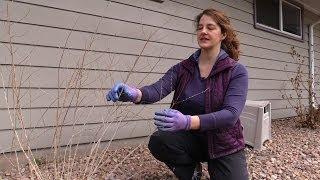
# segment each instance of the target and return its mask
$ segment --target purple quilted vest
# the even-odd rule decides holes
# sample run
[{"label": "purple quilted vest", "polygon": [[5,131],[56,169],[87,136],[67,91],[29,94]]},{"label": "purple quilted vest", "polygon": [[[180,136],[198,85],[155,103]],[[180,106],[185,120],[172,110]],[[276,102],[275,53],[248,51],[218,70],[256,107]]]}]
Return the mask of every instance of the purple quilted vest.
[{"label": "purple quilted vest", "polygon": [[[233,68],[236,63],[237,62],[229,57],[225,57],[227,58],[218,61],[208,78],[210,79],[208,80],[205,87],[211,90],[205,92],[205,113],[209,113],[221,110],[223,102],[228,86]],[[212,159],[231,154],[240,150],[244,148],[245,146],[242,130],[243,130],[239,118],[236,123],[233,127],[229,128],[220,128],[212,130],[207,131],[208,146],[208,150],[210,159]],[[178,76],[179,81],[175,91],[172,104],[172,108],[179,110],[179,106],[176,106],[174,102],[179,101],[179,97],[182,92],[185,88],[188,83],[191,79],[198,64],[193,60],[191,55],[190,58],[181,62],[180,68]]]}]

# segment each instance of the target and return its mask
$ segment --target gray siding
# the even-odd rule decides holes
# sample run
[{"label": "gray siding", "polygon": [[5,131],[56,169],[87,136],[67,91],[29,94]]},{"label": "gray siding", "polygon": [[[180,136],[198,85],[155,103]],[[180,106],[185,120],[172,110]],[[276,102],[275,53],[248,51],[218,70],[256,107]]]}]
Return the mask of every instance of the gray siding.
[{"label": "gray siding", "polygon": [[[282,99],[279,90],[285,89],[292,92],[292,88],[288,80],[295,72],[297,65],[292,59],[289,53],[292,44],[303,57],[308,58],[308,33],[307,24],[303,26],[305,40],[301,42],[255,29],[253,25],[253,7],[252,0],[204,0],[198,1],[186,0],[182,1],[168,0],[161,4],[146,0],[117,0],[113,1],[93,0],[89,3],[85,0],[71,0],[67,1],[51,0],[24,0],[17,2],[5,1],[0,4],[0,18],[3,25],[8,18],[15,23],[10,27],[15,36],[11,41],[15,53],[13,59],[8,50],[10,38],[7,32],[9,26],[0,26],[0,61],[2,74],[9,75],[12,70],[12,63],[16,64],[15,69],[21,89],[20,108],[26,123],[22,124],[14,119],[20,114],[13,114],[14,102],[11,97],[13,92],[11,79],[5,76],[0,91],[1,95],[8,94],[8,103],[4,98],[0,98],[0,117],[3,121],[0,127],[0,144],[9,144],[2,151],[7,151],[14,135],[10,129],[17,128],[19,133],[23,132],[21,128],[25,127],[31,139],[41,138],[33,143],[32,147],[50,147],[52,143],[47,140],[53,137],[53,127],[57,121],[57,111],[63,117],[58,120],[63,123],[62,131],[64,139],[69,139],[73,131],[87,138],[78,138],[73,142],[87,143],[93,140],[89,138],[102,136],[104,141],[114,138],[117,139],[147,136],[153,131],[152,119],[154,111],[169,106],[172,95],[153,105],[135,105],[123,103],[116,106],[104,100],[105,92],[117,81],[125,81],[139,87],[156,81],[173,65],[189,56],[197,47],[196,38],[194,34],[193,19],[201,10],[210,6],[225,11],[229,16],[240,39],[242,52],[240,62],[247,67],[249,74],[249,89],[248,100],[270,100],[272,104],[272,118],[292,116],[295,114],[286,101]],[[316,34],[316,61],[320,62],[320,29]],[[82,78],[79,82],[72,78],[75,73],[81,73]],[[307,81],[308,61],[303,66]],[[307,13],[305,17],[305,22],[310,21],[311,16]],[[108,127],[110,131],[107,135],[100,135]],[[14,121],[10,121],[8,111],[10,111]],[[76,69],[84,61],[81,71]],[[60,98],[59,103],[62,108],[58,108],[58,93]],[[67,91],[69,86],[73,87],[72,91]],[[61,142],[65,145],[69,143],[66,141]],[[112,133],[118,130],[114,137]]]},{"label": "gray siding", "polygon": [[320,96],[319,92],[320,88],[320,26],[318,25],[317,25],[314,30],[314,48],[316,52],[315,55],[315,63],[314,61],[315,69],[315,83],[316,103],[318,106],[320,103]]}]

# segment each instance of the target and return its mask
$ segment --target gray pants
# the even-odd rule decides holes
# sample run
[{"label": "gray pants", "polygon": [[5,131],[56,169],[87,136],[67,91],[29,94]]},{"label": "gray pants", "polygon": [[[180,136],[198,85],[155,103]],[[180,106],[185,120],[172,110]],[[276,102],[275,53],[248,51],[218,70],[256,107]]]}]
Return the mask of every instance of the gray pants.
[{"label": "gray pants", "polygon": [[209,159],[207,150],[208,148],[206,139],[205,135],[199,132],[194,132],[190,131],[186,132],[183,131],[174,133],[160,131],[156,131],[150,138],[149,145],[149,149],[153,156],[167,165],[180,180],[190,180],[192,176],[197,163],[206,161],[208,164],[208,169],[210,176],[210,180],[247,180],[248,176],[247,165],[244,150],[241,150],[235,153],[229,155],[214,159]]}]

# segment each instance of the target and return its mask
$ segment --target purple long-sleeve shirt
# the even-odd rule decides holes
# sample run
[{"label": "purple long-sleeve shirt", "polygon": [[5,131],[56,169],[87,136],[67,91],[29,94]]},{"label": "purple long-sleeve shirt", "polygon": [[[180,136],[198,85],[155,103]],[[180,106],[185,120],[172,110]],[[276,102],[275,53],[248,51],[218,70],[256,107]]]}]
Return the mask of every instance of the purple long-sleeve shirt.
[{"label": "purple long-sleeve shirt", "polygon": [[[205,84],[208,79],[201,77],[199,67],[196,70],[192,80],[188,84],[180,97],[183,102],[178,105],[182,107],[181,112],[186,115],[198,115],[200,119],[200,130],[204,131],[213,129],[233,126],[236,122],[242,111],[245,104],[248,87],[248,75],[247,71],[243,65],[237,63],[232,71],[230,82],[223,103],[222,109],[218,111],[210,113],[205,113]],[[147,104],[157,102],[175,90],[177,83],[178,69],[179,71],[178,65],[175,65],[170,68],[160,80],[151,85],[142,87],[140,90],[142,91],[142,96],[141,103]],[[217,58],[217,61],[223,60],[228,55],[222,48]],[[193,54],[195,61],[198,62],[201,51],[199,50]]]}]

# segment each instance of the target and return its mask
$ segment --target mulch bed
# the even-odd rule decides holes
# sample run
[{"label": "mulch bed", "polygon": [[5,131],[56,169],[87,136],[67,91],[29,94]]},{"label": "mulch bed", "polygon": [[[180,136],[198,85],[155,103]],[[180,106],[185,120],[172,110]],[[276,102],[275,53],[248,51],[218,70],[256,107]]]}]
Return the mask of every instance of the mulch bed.
[{"label": "mulch bed", "polygon": [[[272,125],[272,140],[265,142],[263,151],[256,151],[249,147],[245,149],[247,157],[249,171],[251,179],[320,179],[320,128],[313,130],[295,127],[295,118],[283,119],[273,120]],[[132,147],[121,148],[115,151],[109,151],[108,157],[105,161],[104,159],[105,165],[100,168],[97,173],[92,176],[92,179],[167,179],[175,179],[174,175],[168,169],[165,165],[152,157],[145,145],[138,148]],[[30,179],[27,169],[22,177],[16,173],[12,172],[4,172],[0,173],[0,179]],[[80,168],[85,161],[84,161],[79,160],[76,165]],[[49,170],[50,163],[48,164],[42,165],[43,168]],[[123,161],[123,160],[134,148],[136,150]],[[205,175],[202,179],[206,179]],[[114,171],[110,173],[113,169]]]}]

